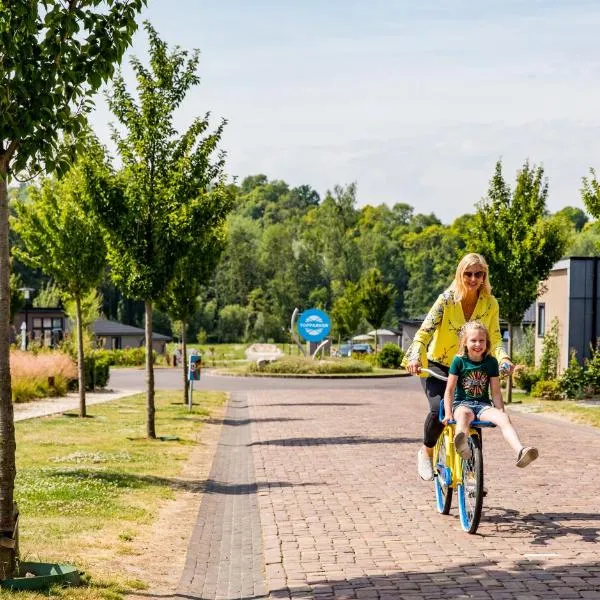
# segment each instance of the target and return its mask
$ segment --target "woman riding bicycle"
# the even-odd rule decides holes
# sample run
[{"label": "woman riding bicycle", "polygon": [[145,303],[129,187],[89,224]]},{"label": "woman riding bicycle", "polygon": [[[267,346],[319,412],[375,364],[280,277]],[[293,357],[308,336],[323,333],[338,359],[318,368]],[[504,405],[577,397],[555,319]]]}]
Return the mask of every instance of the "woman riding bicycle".
[{"label": "woman riding bicycle", "polygon": [[[453,283],[440,295],[430,310],[407,351],[402,364],[413,375],[419,374],[421,367],[427,367],[447,377],[450,364],[458,350],[458,333],[466,322],[475,319],[483,323],[489,332],[491,351],[506,372],[511,372],[514,368],[502,344],[499,322],[499,311],[498,302],[492,294],[488,274],[488,266],[483,256],[472,253],[463,257],[457,267]],[[444,427],[438,418],[439,405],[444,396],[446,382],[431,378],[423,378],[422,384],[429,403],[429,412],[425,420],[423,445],[418,454],[418,473],[423,480],[432,480],[434,476],[432,464],[433,449]]]}]

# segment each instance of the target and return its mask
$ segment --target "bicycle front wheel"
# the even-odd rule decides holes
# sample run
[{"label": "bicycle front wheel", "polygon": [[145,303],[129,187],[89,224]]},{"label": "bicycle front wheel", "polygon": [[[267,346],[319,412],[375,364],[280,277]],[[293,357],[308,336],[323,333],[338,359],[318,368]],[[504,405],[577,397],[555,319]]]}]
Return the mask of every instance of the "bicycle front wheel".
[{"label": "bicycle front wheel", "polygon": [[484,475],[483,464],[483,455],[478,435],[471,435],[469,439],[469,444],[472,451],[472,456],[469,460],[462,459],[462,476],[458,488],[459,512],[461,525],[463,530],[471,534],[475,534],[480,522],[483,500],[483,479]]},{"label": "bicycle front wheel", "polygon": [[441,434],[434,449],[433,459],[436,502],[437,510],[442,514],[447,515],[450,511],[452,500],[453,488],[451,487],[452,481],[452,474],[447,459],[446,433]]}]

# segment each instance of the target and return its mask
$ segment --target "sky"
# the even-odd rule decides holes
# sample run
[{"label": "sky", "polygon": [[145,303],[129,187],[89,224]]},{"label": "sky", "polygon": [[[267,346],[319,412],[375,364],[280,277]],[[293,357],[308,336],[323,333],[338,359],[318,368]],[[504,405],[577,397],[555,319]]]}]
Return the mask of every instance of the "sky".
[{"label": "sky", "polygon": [[[334,186],[357,182],[357,206],[406,203],[422,214],[432,212],[445,223],[475,210],[475,205],[485,194],[497,160],[503,160],[505,180],[514,185],[516,173],[526,160],[544,167],[549,183],[548,209],[554,212],[567,205],[583,208],[579,188],[590,167],[600,168],[600,3],[595,0],[245,0],[149,0],[142,17],[149,20],[168,44],[200,50],[200,85],[192,90],[177,116],[176,124],[182,132],[194,117],[210,111],[212,124],[228,120],[221,146],[227,153],[227,173],[239,179],[261,173],[294,186],[308,184],[322,196]],[[91,122],[102,139],[108,144],[111,116],[101,98]],[[146,59],[147,37],[140,27],[129,54]],[[136,83],[126,63],[122,68],[131,90]]]}]

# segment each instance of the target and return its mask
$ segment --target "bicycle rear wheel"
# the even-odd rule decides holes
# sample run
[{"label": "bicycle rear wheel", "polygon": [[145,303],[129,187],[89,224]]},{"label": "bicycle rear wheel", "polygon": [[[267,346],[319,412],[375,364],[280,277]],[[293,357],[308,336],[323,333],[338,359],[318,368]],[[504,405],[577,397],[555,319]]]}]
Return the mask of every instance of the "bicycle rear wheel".
[{"label": "bicycle rear wheel", "polygon": [[452,502],[453,488],[451,487],[452,481],[452,474],[447,459],[446,442],[445,444],[446,434],[442,432],[434,449],[433,459],[436,502],[437,510],[442,514],[449,514]]},{"label": "bicycle rear wheel", "polygon": [[469,460],[462,459],[462,476],[458,488],[459,512],[461,525],[463,530],[471,534],[476,533],[480,521],[483,501],[483,479],[484,475],[483,466],[483,455],[478,435],[471,435],[469,439],[469,444],[472,451],[472,456]]}]

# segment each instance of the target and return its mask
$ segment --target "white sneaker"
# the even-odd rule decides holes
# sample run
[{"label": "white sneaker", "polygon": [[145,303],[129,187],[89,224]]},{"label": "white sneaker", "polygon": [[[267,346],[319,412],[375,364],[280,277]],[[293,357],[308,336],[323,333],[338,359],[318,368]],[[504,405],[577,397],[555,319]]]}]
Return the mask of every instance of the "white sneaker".
[{"label": "white sneaker", "polygon": [[422,479],[426,481],[433,480],[434,476],[432,461],[431,457],[429,457],[421,448],[418,452],[418,471],[419,475]]}]

